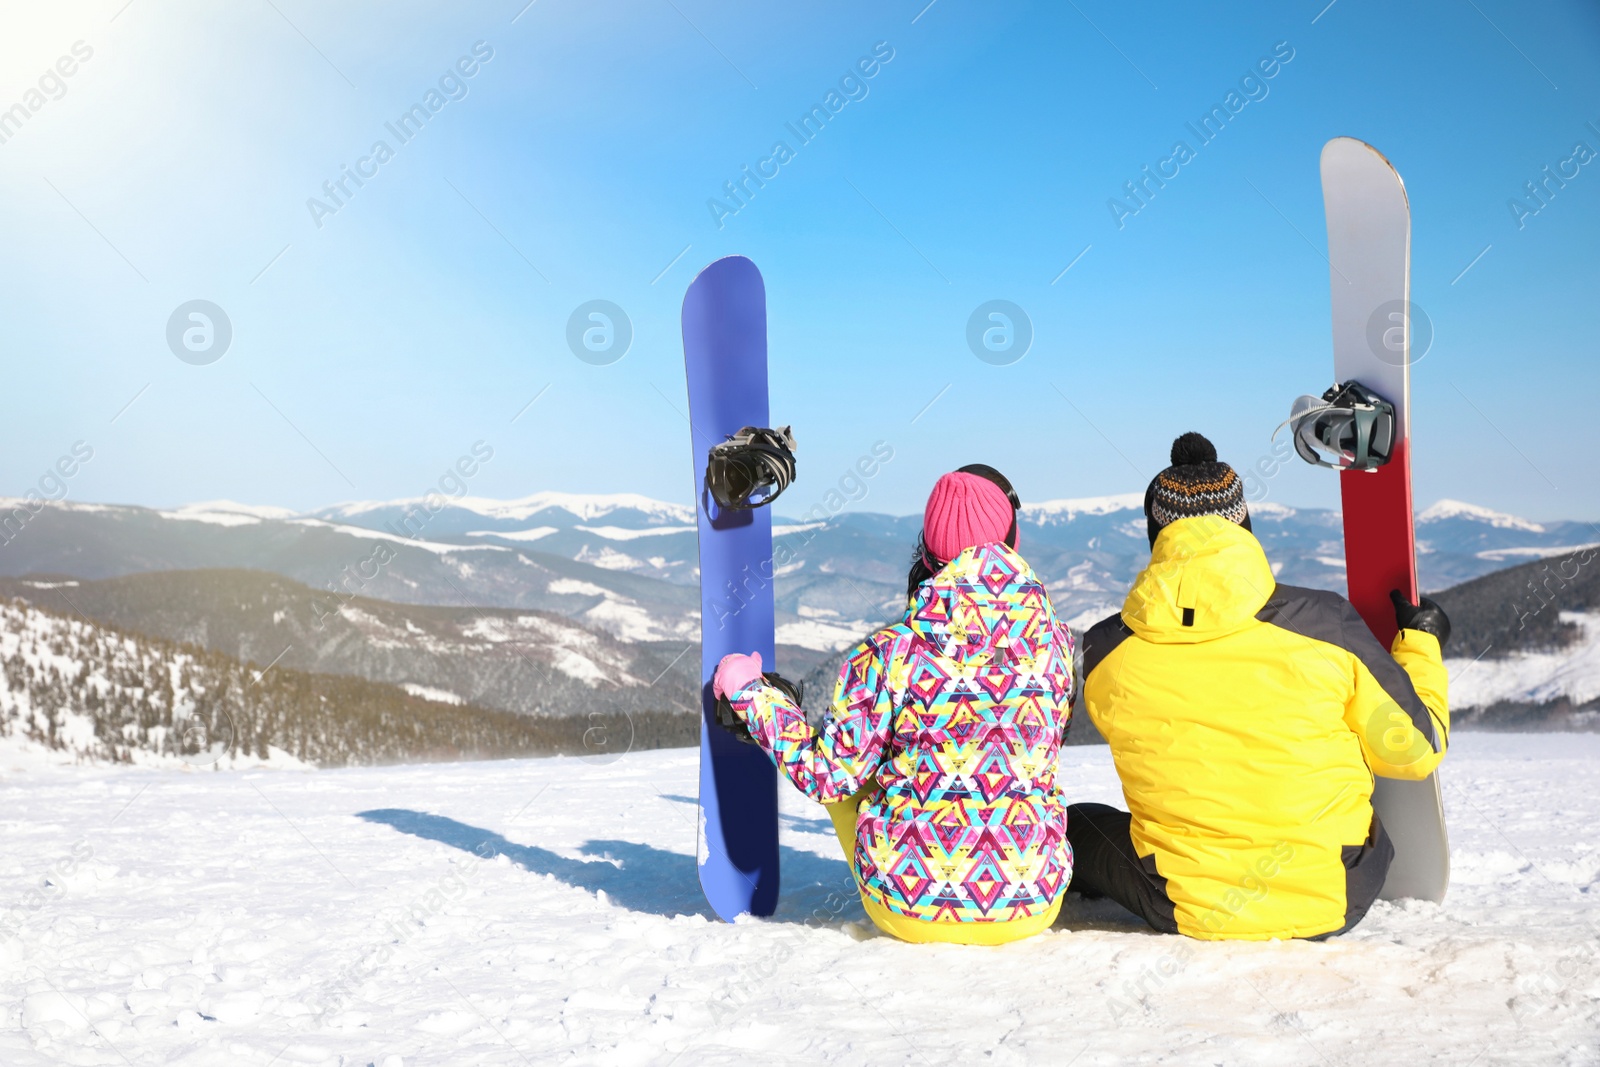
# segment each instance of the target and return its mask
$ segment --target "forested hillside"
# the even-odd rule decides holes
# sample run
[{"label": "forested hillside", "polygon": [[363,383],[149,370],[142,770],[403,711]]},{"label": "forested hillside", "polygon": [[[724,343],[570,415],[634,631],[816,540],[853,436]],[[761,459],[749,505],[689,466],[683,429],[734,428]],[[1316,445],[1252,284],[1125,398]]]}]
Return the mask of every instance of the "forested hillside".
[{"label": "forested hillside", "polygon": [[610,759],[631,744],[689,743],[681,715],[598,713],[536,719],[468,704],[425,699],[400,688],[367,680],[243,662],[223,654],[65,617],[17,600],[0,601],[0,736],[68,760],[207,767],[280,762],[334,766],[437,759],[480,758],[563,753]]}]

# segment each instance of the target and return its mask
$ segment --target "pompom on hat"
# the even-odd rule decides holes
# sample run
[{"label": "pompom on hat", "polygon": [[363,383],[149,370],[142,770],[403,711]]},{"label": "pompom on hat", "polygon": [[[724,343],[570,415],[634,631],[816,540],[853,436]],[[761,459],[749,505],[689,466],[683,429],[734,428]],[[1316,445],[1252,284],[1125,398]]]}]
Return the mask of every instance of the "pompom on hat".
[{"label": "pompom on hat", "polygon": [[1201,434],[1189,431],[1174,440],[1170,455],[1172,465],[1158,474],[1147,489],[1145,504],[1148,537],[1153,547],[1161,529],[1177,520],[1205,515],[1216,515],[1250,530],[1250,521],[1241,479],[1231,466],[1218,460],[1215,446]]}]

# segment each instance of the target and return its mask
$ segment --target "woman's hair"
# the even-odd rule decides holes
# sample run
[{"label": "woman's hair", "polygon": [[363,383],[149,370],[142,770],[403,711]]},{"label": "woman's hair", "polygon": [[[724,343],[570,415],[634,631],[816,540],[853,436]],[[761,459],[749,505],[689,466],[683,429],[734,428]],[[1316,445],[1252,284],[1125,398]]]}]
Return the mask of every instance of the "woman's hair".
[{"label": "woman's hair", "polygon": [[928,566],[925,548],[919,535],[915,546],[907,580],[907,599],[915,595],[917,588],[925,581],[932,577],[934,573]]},{"label": "woman's hair", "polygon": [[[1007,544],[1014,548],[1017,541],[1017,512],[1021,510],[1020,500],[1013,486],[1001,472],[987,464],[975,463],[958,468],[958,472],[979,476],[998,486],[1006,495],[1013,507],[1013,517],[1010,529],[1005,539]],[[918,587],[936,573],[922,538],[919,532],[907,578],[907,598],[914,596]]]}]

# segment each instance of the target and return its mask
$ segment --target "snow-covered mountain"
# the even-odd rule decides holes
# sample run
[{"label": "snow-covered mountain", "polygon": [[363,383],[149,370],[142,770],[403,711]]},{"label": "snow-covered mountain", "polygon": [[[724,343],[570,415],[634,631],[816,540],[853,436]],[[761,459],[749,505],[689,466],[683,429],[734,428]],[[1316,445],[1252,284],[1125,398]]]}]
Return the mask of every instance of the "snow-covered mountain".
[{"label": "snow-covered mountain", "polygon": [[1452,702],[1460,722],[1503,728],[1600,728],[1600,546],[1567,550],[1494,572],[1440,593],[1437,598],[1452,619],[1453,635],[1447,653]]},{"label": "snow-covered mountain", "polygon": [[383,501],[349,502],[313,512],[312,516],[369,525],[375,522],[399,521],[422,510],[430,515],[429,524],[458,533],[483,524],[479,519],[517,529],[537,520],[552,520],[559,524],[613,518],[628,527],[695,524],[695,513],[691,506],[660,501],[638,494],[576,494],[547,491],[509,500],[469,496],[447,497],[440,495]]},{"label": "snow-covered mountain", "polygon": [[[263,569],[332,593],[442,606],[480,605],[553,611],[630,641],[692,639],[698,630],[697,543],[691,507],[632,494],[594,495],[539,493],[515,500],[436,496],[406,500],[348,503],[306,514],[224,501],[161,510],[115,505],[67,503],[47,507],[0,546],[0,575],[55,574],[95,578],[155,570],[213,567]],[[846,511],[817,521],[779,518],[774,531],[792,559],[776,580],[781,642],[829,650],[898,609],[919,517]],[[1084,622],[1113,608],[1149,555],[1140,494],[1028,503],[1019,523],[1024,551],[1069,618]],[[1418,514],[1420,565],[1425,589],[1443,589],[1512,564],[1600,541],[1600,529],[1586,522],[1537,523],[1448,499]],[[1342,527],[1338,512],[1261,503],[1253,509],[1254,527],[1283,582],[1333,589],[1343,588]]]},{"label": "snow-covered mountain", "polygon": [[[220,502],[163,510],[124,505],[65,503],[44,508],[0,543],[0,576],[58,575],[81,579],[170,570],[223,568],[264,570],[300,582],[318,592],[320,613],[356,595],[423,606],[526,608],[560,614],[633,643],[697,638],[699,606],[695,537],[677,506],[626,495],[588,498],[544,494],[521,501],[419,514],[411,503],[358,505],[307,515],[286,515],[275,509]],[[797,589],[779,604],[779,642],[827,650],[892,610],[893,594],[863,579],[843,612],[818,612]],[[665,554],[642,561],[613,546],[673,542]],[[842,586],[837,576],[826,576],[822,587]]]},{"label": "snow-covered mountain", "polygon": [[637,494],[575,494],[543,492],[510,501],[467,496],[457,498],[433,497],[347,503],[313,512],[304,517],[389,532],[400,536],[475,545],[496,545],[519,548],[537,543],[540,550],[603,568],[644,574],[685,585],[696,581],[695,514],[691,506],[654,500]]},{"label": "snow-covered mountain", "polygon": [[[626,494],[590,496],[542,492],[515,502],[463,498],[446,503],[423,527],[428,538],[455,543],[490,543],[513,547],[537,544],[539,550],[610,569],[691,585],[697,578],[694,514],[690,507]],[[1054,500],[1025,504],[1021,524],[1035,568],[1070,597],[1124,589],[1149,553],[1140,492],[1092,498]],[[1600,530],[1586,523],[1541,524],[1460,501],[1441,500],[1417,514],[1420,562],[1426,589],[1444,588],[1511,563],[1579,543],[1600,542]],[[804,543],[798,562],[786,575],[837,574],[893,585],[901,583],[919,518],[846,511],[819,521],[802,518],[778,519],[776,534]],[[1342,588],[1342,519],[1328,509],[1295,509],[1264,501],[1251,508],[1255,526],[1285,582],[1331,588]],[[376,530],[399,531],[421,501],[347,504],[311,515]]]},{"label": "snow-covered mountain", "polygon": [[[571,619],[584,632],[679,653],[698,638],[697,541],[690,507],[631,494],[593,495],[540,493],[509,502],[469,497],[350,503],[309,513],[223,501],[163,509],[68,502],[47,507],[16,528],[7,525],[0,548],[0,576],[56,576],[79,581],[213,568],[273,573],[309,588],[287,609],[305,626],[359,599],[465,612],[499,609]],[[847,511],[830,516],[776,517],[775,532],[788,561],[775,578],[779,639],[792,670],[809,670],[897,612],[921,518]],[[1021,546],[1069,621],[1081,628],[1114,611],[1149,554],[1141,495],[1125,495],[1028,503],[1020,519]],[[1419,512],[1420,565],[1425,590],[1442,590],[1528,560],[1558,558],[1600,540],[1600,529],[1585,522],[1538,523],[1448,499]],[[1281,582],[1343,590],[1342,518],[1335,511],[1262,503],[1253,507],[1253,523]],[[442,676],[407,681],[506,708],[516,701],[512,669],[501,692],[476,691]],[[372,638],[356,660],[374,663],[388,638]],[[352,671],[389,681],[401,668],[382,673],[361,666]],[[254,630],[263,643],[278,639],[279,625]],[[423,639],[400,629],[425,659]],[[397,662],[411,654],[400,640],[391,656]]]},{"label": "snow-covered mountain", "polygon": [[147,572],[209,568],[246,568],[277,574],[309,586],[319,599],[304,605],[307,612],[322,614],[357,596],[416,604],[460,607],[480,606],[542,610],[571,617],[630,641],[664,640],[697,635],[698,596],[693,588],[626,571],[599,567],[525,545],[491,544],[469,537],[435,538],[429,528],[410,535],[385,528],[381,521],[365,527],[318,515],[285,515],[273,509],[219,503],[164,510],[122,505],[63,503],[44,508],[0,543],[0,575],[62,575],[83,580]]},{"label": "snow-covered mountain", "polygon": [[573,716],[599,707],[643,725],[652,717],[692,718],[697,712],[698,657],[687,654],[690,642],[626,642],[561,615],[520,609],[412,605],[362,597],[334,605],[305,585],[265,572],[246,570],[180,570],[148,572],[107,579],[0,579],[0,594],[100,624],[209,649],[243,661],[360,678],[400,686],[435,699],[545,718]]},{"label": "snow-covered mountain", "polygon": [[217,652],[94,623],[73,613],[55,613],[18,599],[0,600],[0,749],[7,761],[129,764],[148,767],[233,768],[260,766],[299,768],[560,752],[599,751],[583,736],[593,723],[582,718],[548,719],[489,710],[421,688],[386,685],[361,678],[302,672],[277,660],[252,664]]}]

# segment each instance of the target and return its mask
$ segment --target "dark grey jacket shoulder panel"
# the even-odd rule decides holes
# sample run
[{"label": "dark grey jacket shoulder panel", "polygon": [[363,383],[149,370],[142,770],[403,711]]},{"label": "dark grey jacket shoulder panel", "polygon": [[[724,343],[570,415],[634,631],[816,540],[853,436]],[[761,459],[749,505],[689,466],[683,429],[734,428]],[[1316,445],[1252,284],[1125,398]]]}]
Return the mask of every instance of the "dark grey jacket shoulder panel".
[{"label": "dark grey jacket shoulder panel", "polygon": [[1334,592],[1279,584],[1256,618],[1262,622],[1280,627],[1307,638],[1331,644],[1355,656],[1375,678],[1388,696],[1408,716],[1419,733],[1427,739],[1436,753],[1442,748],[1431,713],[1418,695],[1408,673],[1379,642],[1347,599]]},{"label": "dark grey jacket shoulder panel", "polygon": [[1085,680],[1105,658],[1133,634],[1123,621],[1119,613],[1098,622],[1086,632],[1083,639],[1083,676]]}]

